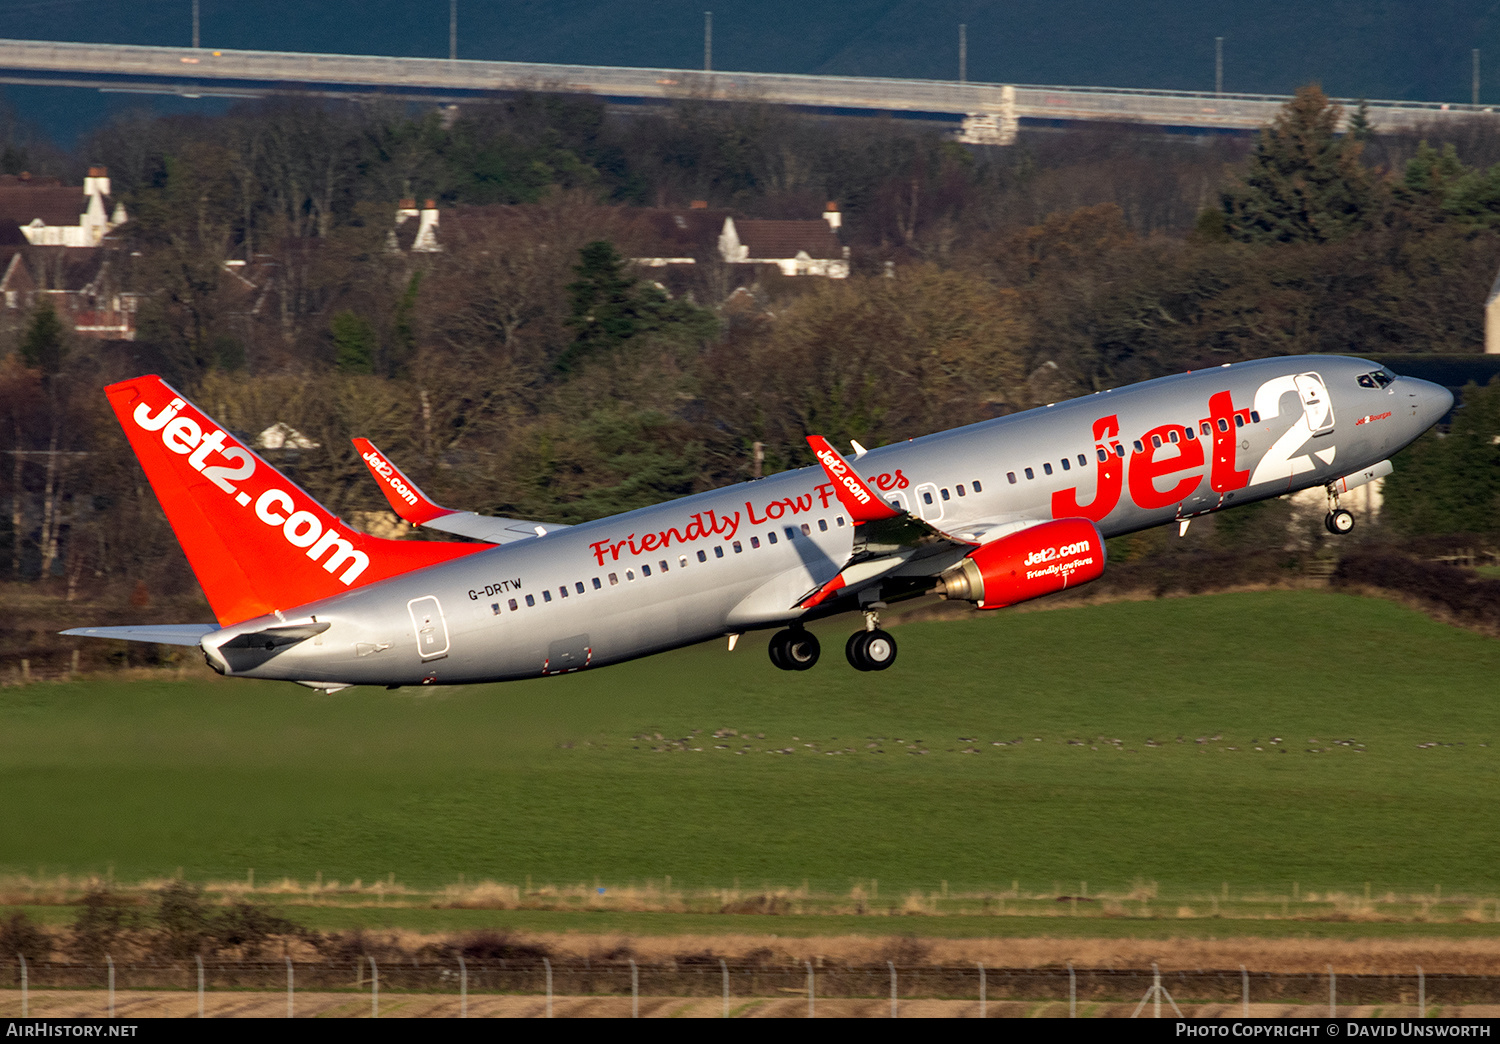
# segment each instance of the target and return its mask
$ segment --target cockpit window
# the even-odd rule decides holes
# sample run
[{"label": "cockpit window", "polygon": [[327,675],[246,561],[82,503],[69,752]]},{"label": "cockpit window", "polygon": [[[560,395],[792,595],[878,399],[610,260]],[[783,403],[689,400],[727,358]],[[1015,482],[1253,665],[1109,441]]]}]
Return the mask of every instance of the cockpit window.
[{"label": "cockpit window", "polygon": [[1357,379],[1359,386],[1367,388],[1384,388],[1390,385],[1395,379],[1395,375],[1385,367],[1370,373],[1360,375]]}]

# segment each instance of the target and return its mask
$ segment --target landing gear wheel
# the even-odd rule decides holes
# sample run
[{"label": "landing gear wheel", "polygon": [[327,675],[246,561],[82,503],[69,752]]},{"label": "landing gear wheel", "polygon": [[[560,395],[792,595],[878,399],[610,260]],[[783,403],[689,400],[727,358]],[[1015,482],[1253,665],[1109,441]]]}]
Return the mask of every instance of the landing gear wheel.
[{"label": "landing gear wheel", "polygon": [[772,663],[782,670],[799,671],[808,670],[816,664],[821,653],[820,644],[815,636],[799,628],[789,628],[775,634],[769,643],[768,652]]},{"label": "landing gear wheel", "polygon": [[1325,519],[1325,524],[1330,533],[1337,535],[1343,535],[1348,533],[1355,527],[1355,519],[1350,511],[1340,508],[1330,512]]},{"label": "landing gear wheel", "polygon": [[895,661],[897,649],[894,639],[889,633],[879,629],[858,632],[851,636],[846,646],[846,656],[852,666],[861,671],[882,671],[891,666]]}]

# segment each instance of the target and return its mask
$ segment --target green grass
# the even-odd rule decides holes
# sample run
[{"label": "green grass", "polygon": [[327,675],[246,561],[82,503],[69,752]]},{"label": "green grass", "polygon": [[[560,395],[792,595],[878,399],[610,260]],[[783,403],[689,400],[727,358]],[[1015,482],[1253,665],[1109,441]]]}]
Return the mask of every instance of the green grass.
[{"label": "green grass", "polygon": [[[995,615],[899,627],[900,662],[886,674],[857,674],[841,661],[843,626],[823,630],[825,662],[805,675],[774,671],[756,635],[730,655],[720,642],[597,672],[506,685],[444,690],[353,689],[330,696],[283,684],[210,680],[49,684],[0,691],[0,871],[31,876],[112,872],[121,881],[182,872],[191,879],[331,879],[396,879],[419,888],[465,879],[618,886],[671,876],[673,888],[798,885],[835,892],[877,878],[883,898],[911,888],[1074,890],[1084,880],[1092,893],[1157,881],[1164,897],[1192,893],[1344,889],[1500,896],[1500,835],[1493,826],[1500,796],[1500,644],[1384,602],[1317,592],[1269,592]],[[716,742],[709,734],[727,726],[742,736]],[[631,738],[656,732],[687,745]]]}]

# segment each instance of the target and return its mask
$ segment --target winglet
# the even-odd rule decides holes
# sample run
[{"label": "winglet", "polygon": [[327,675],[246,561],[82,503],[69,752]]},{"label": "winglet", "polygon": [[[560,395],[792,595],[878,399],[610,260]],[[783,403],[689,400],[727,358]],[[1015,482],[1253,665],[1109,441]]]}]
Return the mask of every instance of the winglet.
[{"label": "winglet", "polygon": [[367,439],[357,436],[351,440],[379,485],[382,492],[398,516],[410,524],[421,526],[441,517],[454,514],[455,510],[441,506],[426,496],[417,485]]},{"label": "winglet", "polygon": [[893,508],[871,490],[848,463],[822,436],[809,435],[807,441],[835,489],[835,493],[855,524],[896,518],[901,512]]}]

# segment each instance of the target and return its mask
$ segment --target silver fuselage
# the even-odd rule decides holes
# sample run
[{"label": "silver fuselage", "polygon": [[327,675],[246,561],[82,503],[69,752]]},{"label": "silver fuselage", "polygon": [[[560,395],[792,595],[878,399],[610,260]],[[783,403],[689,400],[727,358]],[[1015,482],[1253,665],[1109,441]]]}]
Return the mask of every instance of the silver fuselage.
[{"label": "silver fuselage", "polygon": [[[281,611],[284,621],[315,619],[331,626],[314,638],[277,650],[224,652],[226,673],[253,677],[349,684],[450,684],[522,678],[615,663],[721,636],[856,608],[858,586],[809,614],[795,607],[800,599],[836,575],[849,559],[856,533],[820,467],[808,467],[563,529]],[[1108,537],[1327,483],[1385,461],[1436,422],[1451,407],[1451,395],[1439,386],[1402,376],[1383,388],[1358,383],[1378,365],[1348,357],[1305,356],[1270,359],[1171,376],[871,450],[854,463],[871,487],[949,534],[981,542],[1049,519],[1084,514]],[[901,565],[880,580],[891,588],[937,574],[963,555],[949,551]],[[262,616],[208,635],[205,650],[279,621]]]}]

